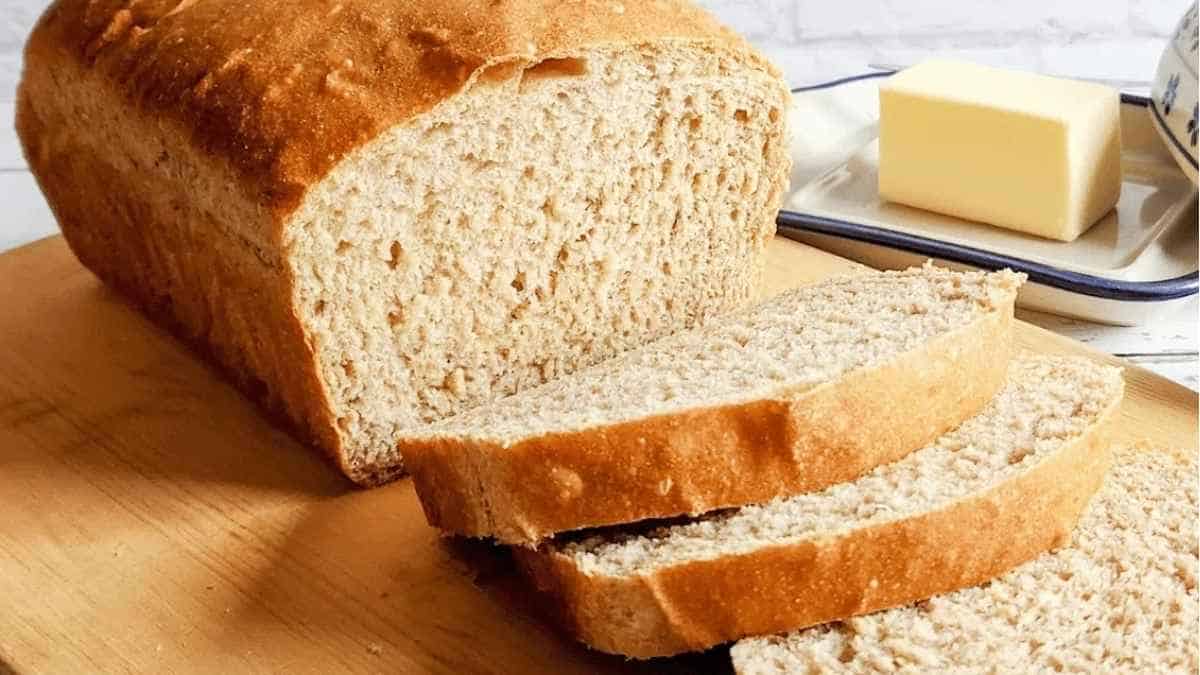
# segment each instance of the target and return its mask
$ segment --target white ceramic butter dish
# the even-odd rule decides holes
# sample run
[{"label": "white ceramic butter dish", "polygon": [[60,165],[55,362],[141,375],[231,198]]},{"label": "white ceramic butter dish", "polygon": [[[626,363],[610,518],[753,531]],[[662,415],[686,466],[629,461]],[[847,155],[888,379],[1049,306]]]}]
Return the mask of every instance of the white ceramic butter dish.
[{"label": "white ceramic butter dish", "polygon": [[1101,322],[1126,325],[1144,323],[1194,297],[1197,292],[1197,205],[1195,185],[1180,170],[1154,128],[1146,97],[1122,95],[1122,192],[1117,208],[1073,243],[1057,242],[880,200],[877,189],[878,147],[878,80],[889,73],[873,73],[793,91],[792,125],[794,166],[790,191],[778,219],[779,233],[881,268],[903,268],[932,258],[952,265],[988,269],[1007,267],[1027,273],[1031,277],[1018,302],[1022,307]]}]

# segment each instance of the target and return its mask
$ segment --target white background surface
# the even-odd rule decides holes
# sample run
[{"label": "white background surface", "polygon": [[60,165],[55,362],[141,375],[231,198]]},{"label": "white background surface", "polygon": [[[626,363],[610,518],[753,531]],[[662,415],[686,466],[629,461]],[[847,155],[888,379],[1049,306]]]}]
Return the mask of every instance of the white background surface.
[{"label": "white background surface", "polygon": [[[952,55],[980,62],[1057,74],[1148,81],[1153,75],[1161,48],[1189,2],[1176,0],[698,0],[731,26],[747,36],[781,66],[792,85],[810,84],[865,71],[868,63],[908,64],[933,55]],[[28,31],[46,4],[43,0],[0,0],[0,251],[55,233],[57,228],[22,160],[12,127],[13,96],[20,69],[20,52]],[[1197,344],[1196,307],[1194,302],[1182,316],[1148,327],[1117,329],[1041,316],[1026,317],[1049,328],[1077,337],[1109,352],[1120,354],[1195,388],[1197,384]]]}]

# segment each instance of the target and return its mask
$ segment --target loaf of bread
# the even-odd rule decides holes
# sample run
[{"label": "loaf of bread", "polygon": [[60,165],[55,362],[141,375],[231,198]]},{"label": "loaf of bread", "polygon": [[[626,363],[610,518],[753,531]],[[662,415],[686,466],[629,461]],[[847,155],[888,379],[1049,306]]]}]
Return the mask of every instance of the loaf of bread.
[{"label": "loaf of bread", "polygon": [[245,389],[330,453],[350,478],[370,485],[396,476],[404,466],[395,440],[422,425],[559,376],[744,304],[753,292],[789,173],[785,126],[788,93],[776,70],[738,38],[686,1],[472,0],[145,0],[59,0],[49,7],[28,41],[16,121],[26,156],[74,252],[87,267],[218,361]]},{"label": "loaf of bread", "polygon": [[1119,370],[1080,359],[1023,355],[1011,364],[1007,384],[984,410],[932,444],[860,478],[819,491],[673,523],[606,529],[553,541],[538,550],[516,549],[517,558],[539,586],[558,606],[575,636],[596,649],[641,658],[701,649],[733,639],[792,630],[901,605],[983,582],[1066,542],[1084,506],[1099,487],[1112,459],[1107,436],[1124,388]]},{"label": "loaf of bread", "polygon": [[1011,352],[1013,307],[1022,276],[1011,272],[963,273],[928,266],[905,271],[834,279],[777,296],[755,307],[700,328],[679,333],[558,380],[435,423],[403,446],[420,500],[431,523],[454,533],[492,537],[507,543],[531,545],[555,532],[688,514],[764,501],[849,480],[925,445],[980,410],[1002,385]]},{"label": "loaf of bread", "polygon": [[1200,594],[1196,588],[1200,559],[1197,536],[1198,500],[1196,461],[1153,450],[1118,451],[1116,465],[1081,519],[1070,546],[1041,556],[986,585],[931,598],[924,602],[781,636],[746,639],[730,650],[735,667],[740,675],[795,675],[807,673],[1196,673],[1200,666]]}]

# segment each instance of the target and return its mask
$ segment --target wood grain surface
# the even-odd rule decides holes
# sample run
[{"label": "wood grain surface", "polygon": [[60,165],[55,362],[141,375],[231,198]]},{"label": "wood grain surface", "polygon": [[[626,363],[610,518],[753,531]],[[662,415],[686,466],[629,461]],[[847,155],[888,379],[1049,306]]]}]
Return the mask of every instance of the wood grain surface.
[{"label": "wood grain surface", "polygon": [[[372,491],[355,490],[316,454],[274,427],[208,367],[167,334],[148,322],[79,266],[56,236],[0,256],[0,672],[436,672],[717,672],[728,667],[725,651],[638,664],[592,653],[558,636],[498,548],[441,538],[426,526],[408,480]],[[1194,452],[1197,438],[1197,394],[1138,368],[1129,368],[1119,442]],[[793,242],[778,240],[771,246],[767,288],[776,290],[864,268]],[[1114,359],[1032,326],[1020,326],[1020,343],[1039,351],[1088,354],[1107,362]]]}]

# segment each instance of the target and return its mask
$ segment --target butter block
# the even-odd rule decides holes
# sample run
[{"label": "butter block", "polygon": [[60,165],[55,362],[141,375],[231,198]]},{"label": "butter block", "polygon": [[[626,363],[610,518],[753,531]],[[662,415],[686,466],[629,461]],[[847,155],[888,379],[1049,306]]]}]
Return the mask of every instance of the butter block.
[{"label": "butter block", "polygon": [[883,199],[1057,240],[1072,241],[1099,220],[1116,204],[1121,187],[1119,105],[1119,92],[1106,86],[951,61],[924,62],[889,77],[880,87],[880,128],[879,193]]}]

